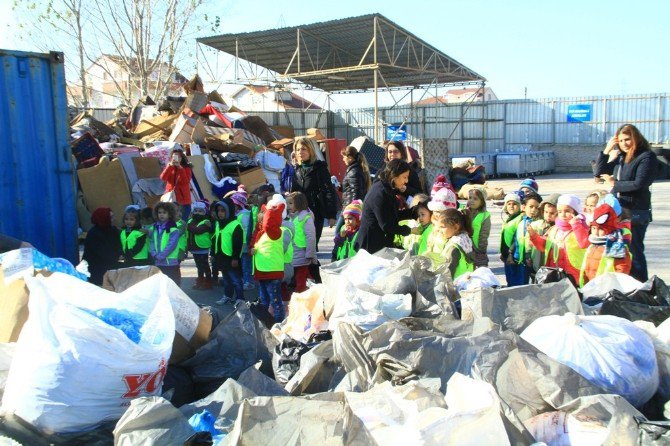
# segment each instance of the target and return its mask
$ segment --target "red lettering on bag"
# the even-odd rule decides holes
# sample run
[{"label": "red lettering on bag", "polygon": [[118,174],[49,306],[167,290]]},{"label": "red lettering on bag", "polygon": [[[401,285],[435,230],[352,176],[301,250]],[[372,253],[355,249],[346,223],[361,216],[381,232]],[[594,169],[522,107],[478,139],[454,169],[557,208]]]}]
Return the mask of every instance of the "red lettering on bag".
[{"label": "red lettering on bag", "polygon": [[141,392],[154,393],[162,384],[163,379],[166,373],[166,364],[164,360],[161,360],[158,370],[154,373],[136,374],[124,375],[123,380],[129,390],[121,398],[134,398],[140,396]]}]

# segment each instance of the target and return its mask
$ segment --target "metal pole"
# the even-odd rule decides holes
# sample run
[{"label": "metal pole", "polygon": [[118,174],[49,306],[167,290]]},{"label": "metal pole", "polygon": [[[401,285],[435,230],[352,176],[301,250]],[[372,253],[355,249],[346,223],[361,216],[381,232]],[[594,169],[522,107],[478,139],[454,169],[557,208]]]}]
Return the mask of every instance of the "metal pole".
[{"label": "metal pole", "polygon": [[662,114],[663,110],[662,103],[662,98],[659,94],[658,98],[658,109],[656,127],[656,132],[655,143],[660,143],[661,127]]},{"label": "metal pole", "polygon": [[239,54],[238,39],[236,39],[235,42],[235,80],[238,81],[239,79]]},{"label": "metal pole", "polygon": [[377,54],[377,38],[378,18],[375,16],[373,24],[373,38],[374,42],[373,53],[373,62],[375,66],[374,71],[374,135],[375,143],[380,143],[379,133],[378,112],[378,70],[377,61],[378,63]]},{"label": "metal pole", "polygon": [[300,47],[300,30],[299,28],[295,31],[297,31],[297,72],[301,74],[301,66]]},{"label": "metal pole", "polygon": [[552,131],[551,135],[551,139],[552,145],[556,145],[556,106],[555,101],[552,100],[551,105],[551,124],[552,122],[551,131]]},{"label": "metal pole", "polygon": [[603,139],[603,143],[607,143],[609,137],[607,133],[607,118],[608,108],[607,110],[608,103],[607,98],[603,98],[603,122],[602,127]]}]

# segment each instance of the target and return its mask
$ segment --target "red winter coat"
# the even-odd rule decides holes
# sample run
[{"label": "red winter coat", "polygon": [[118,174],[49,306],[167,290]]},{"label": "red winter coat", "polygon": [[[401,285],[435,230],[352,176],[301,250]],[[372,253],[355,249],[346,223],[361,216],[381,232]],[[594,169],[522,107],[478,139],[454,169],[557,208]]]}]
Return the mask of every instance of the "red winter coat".
[{"label": "red winter coat", "polygon": [[175,167],[169,164],[168,164],[159,177],[166,182],[166,186],[165,193],[175,190],[176,197],[178,205],[190,205],[192,202],[190,191],[190,183],[192,176],[192,170],[188,167],[179,166]]}]

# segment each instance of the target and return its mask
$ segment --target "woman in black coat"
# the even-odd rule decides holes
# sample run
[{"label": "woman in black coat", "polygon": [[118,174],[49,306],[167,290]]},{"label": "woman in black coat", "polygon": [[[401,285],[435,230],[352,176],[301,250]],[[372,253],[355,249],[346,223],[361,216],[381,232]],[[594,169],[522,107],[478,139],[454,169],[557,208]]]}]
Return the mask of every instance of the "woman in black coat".
[{"label": "woman in black coat", "polygon": [[[411,210],[399,211],[399,203],[395,195],[405,192],[410,172],[410,167],[408,163],[401,160],[395,159],[388,162],[382,172],[378,174],[379,180],[374,182],[364,200],[360,227],[357,239],[357,250],[364,249],[370,253],[374,253],[385,247],[393,247],[393,242],[395,235],[407,236],[412,232],[408,226],[398,224],[400,220],[411,218]],[[415,229],[420,232],[420,227]]]},{"label": "woman in black coat", "polygon": [[648,279],[648,275],[646,259],[644,252],[644,240],[648,224],[652,221],[651,206],[651,194],[650,187],[655,177],[658,162],[656,156],[650,149],[649,144],[636,127],[630,124],[626,124],[618,128],[614,137],[610,139],[604,151],[600,153],[597,162],[596,175],[602,179],[611,186],[611,193],[617,195],[625,216],[629,216],[631,220],[631,245],[632,263],[631,276],[643,282]]},{"label": "woman in black coat", "polygon": [[307,198],[309,209],[313,212],[316,232],[316,239],[317,247],[323,228],[324,218],[328,219],[330,228],[334,226],[337,210],[335,189],[331,181],[331,175],[325,162],[317,159],[314,146],[311,140],[307,138],[298,138],[293,146],[297,164],[291,187],[291,192],[302,192]]},{"label": "woman in black coat", "polygon": [[113,225],[113,214],[110,208],[98,208],[92,214],[91,221],[94,225],[88,232],[84,244],[84,250],[82,259],[88,261],[88,270],[90,274],[89,282],[101,286],[104,274],[109,270],[119,268],[118,262],[122,254],[120,238],[120,233],[117,227]]},{"label": "woman in black coat", "polygon": [[363,200],[370,187],[371,177],[365,156],[352,146],[348,146],[342,149],[341,153],[343,160],[347,167],[341,186],[342,196],[342,210],[354,200]]},{"label": "woman in black coat", "polygon": [[[401,141],[390,141],[385,144],[385,161],[387,164],[390,160],[397,159],[408,162],[408,153],[407,149]],[[410,172],[406,188],[404,192],[401,195],[405,197],[413,196],[419,193],[425,193],[418,175],[410,163]]]}]

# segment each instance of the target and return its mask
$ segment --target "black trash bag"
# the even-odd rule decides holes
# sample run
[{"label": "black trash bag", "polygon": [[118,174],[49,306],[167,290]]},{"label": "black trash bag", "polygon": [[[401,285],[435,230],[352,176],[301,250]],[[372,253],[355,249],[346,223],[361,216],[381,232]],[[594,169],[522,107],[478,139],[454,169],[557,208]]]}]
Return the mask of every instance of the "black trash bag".
[{"label": "black trash bag", "polygon": [[269,312],[260,302],[261,301],[257,301],[250,304],[250,311],[265,327],[269,329],[275,324],[275,320],[273,316]]},{"label": "black trash bag", "polygon": [[212,434],[206,431],[202,431],[196,433],[187,439],[183,444],[183,446],[213,446],[213,441]]},{"label": "black trash bag", "polygon": [[597,305],[602,302],[602,305],[598,311],[599,315],[614,315],[632,321],[641,320],[651,322],[657,326],[670,317],[670,291],[664,281],[656,276],[653,276],[639,288],[629,293],[624,293],[618,290],[612,290],[601,296],[597,296],[587,299],[586,303],[590,305]]},{"label": "black trash bag", "polygon": [[280,385],[285,386],[300,368],[300,357],[311,349],[305,344],[288,337],[275,347],[273,355],[272,362],[275,379]]},{"label": "black trash bag", "polygon": [[670,444],[670,422],[666,421],[650,421],[636,420],[638,423],[638,435],[640,445],[656,446],[666,445]]},{"label": "black trash bag", "polygon": [[178,408],[183,405],[188,404],[196,400],[194,385],[189,372],[184,368],[174,365],[169,365],[163,382],[163,393],[173,389],[172,397],[168,398],[173,405]]},{"label": "black trash bag", "polygon": [[572,285],[576,288],[578,288],[572,276],[567,273],[564,269],[555,267],[541,266],[535,274],[535,278],[534,283],[539,284],[559,282],[559,281],[564,279],[568,279]]}]

